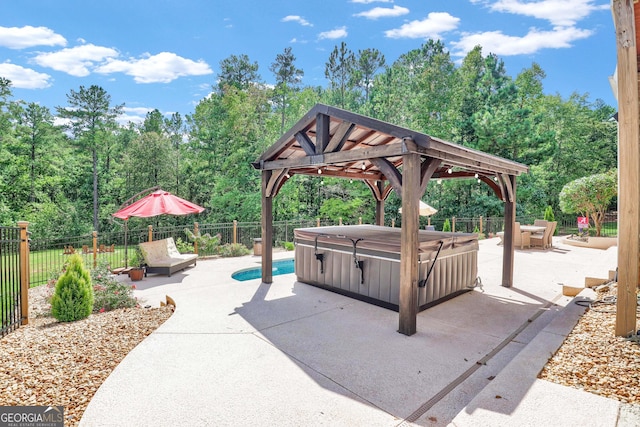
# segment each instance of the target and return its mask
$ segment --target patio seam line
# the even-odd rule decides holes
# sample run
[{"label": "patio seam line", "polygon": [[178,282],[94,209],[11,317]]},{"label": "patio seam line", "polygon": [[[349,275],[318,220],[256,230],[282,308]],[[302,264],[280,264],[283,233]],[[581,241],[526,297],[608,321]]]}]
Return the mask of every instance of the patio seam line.
[{"label": "patio seam line", "polygon": [[528,327],[550,307],[556,303],[562,296],[562,294],[556,296],[553,300],[549,301],[543,306],[538,308],[535,313],[493,349],[479,360],[472,366],[455,379],[403,420],[398,426],[405,426],[416,421],[429,410],[477,371],[509,344],[522,332]]}]

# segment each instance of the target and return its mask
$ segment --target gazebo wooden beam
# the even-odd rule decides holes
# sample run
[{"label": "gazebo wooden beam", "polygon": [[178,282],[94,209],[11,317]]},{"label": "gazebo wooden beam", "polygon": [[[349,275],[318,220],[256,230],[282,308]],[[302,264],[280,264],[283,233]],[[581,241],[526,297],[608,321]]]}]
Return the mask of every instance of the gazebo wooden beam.
[{"label": "gazebo wooden beam", "polygon": [[340,151],[344,145],[344,144],[355,127],[354,123],[343,121],[338,127],[338,128],[326,147],[324,151],[325,153],[329,152],[333,152]]}]

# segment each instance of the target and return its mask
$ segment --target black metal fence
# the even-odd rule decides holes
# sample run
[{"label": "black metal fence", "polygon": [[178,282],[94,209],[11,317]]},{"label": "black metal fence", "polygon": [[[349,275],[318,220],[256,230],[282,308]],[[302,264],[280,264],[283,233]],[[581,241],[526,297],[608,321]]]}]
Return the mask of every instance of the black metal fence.
[{"label": "black metal fence", "polygon": [[[31,287],[46,283],[50,279],[58,276],[70,254],[75,253],[80,254],[84,259],[85,265],[90,266],[105,263],[111,268],[125,267],[132,252],[139,243],[149,241],[149,235],[151,231],[151,240],[156,240],[173,237],[176,242],[186,242],[191,244],[186,228],[195,233],[195,225],[176,227],[141,228],[111,232],[91,234],[55,239],[38,239],[30,241],[30,279]],[[252,249],[255,239],[261,238],[261,224],[257,222],[233,222],[214,224],[198,224],[199,235],[220,236],[220,244],[238,243]],[[317,220],[301,220],[299,221],[284,221],[274,222],[273,245],[278,246],[285,242],[292,242],[294,228],[317,226]],[[201,256],[208,256],[213,254],[200,247],[197,252]],[[328,225],[331,223],[322,221],[319,225]]]},{"label": "black metal fence", "polygon": [[[184,226],[178,227],[141,228],[128,230],[125,237],[125,231],[97,233],[95,237],[95,252],[93,234],[57,239],[42,239],[31,241],[30,270],[31,287],[44,283],[49,279],[58,275],[70,252],[80,253],[85,260],[85,265],[89,266],[100,263],[106,263],[112,268],[123,267],[126,263],[125,254],[131,255],[131,251],[140,243],[148,241],[150,230],[152,241],[170,237],[177,241],[192,243]],[[248,248],[253,248],[254,240],[261,238],[261,224],[257,222],[230,222],[215,224],[198,224],[198,230],[201,235],[220,236],[220,244],[240,243]],[[482,232],[486,237],[504,230],[504,217],[493,217],[481,218],[449,218],[450,226],[457,232]],[[338,225],[329,221],[306,220],[278,221],[273,223],[273,246],[280,246],[284,242],[293,242],[293,230],[299,228],[332,225]],[[576,216],[555,216],[558,221],[557,235],[578,234]],[[617,217],[616,213],[608,215],[602,231],[604,236],[617,236]],[[436,230],[442,230],[446,219],[421,217],[420,223],[423,229],[429,221]],[[517,217],[516,220],[523,224],[532,224],[536,218],[530,217]],[[204,248],[197,248],[200,256],[213,255]],[[190,231],[195,232],[195,224],[188,227]],[[391,221],[386,221],[387,225],[393,226]]]},{"label": "black metal fence", "polygon": [[0,227],[0,317],[1,321],[0,336],[3,336],[17,328],[22,323],[21,298],[20,255],[20,228],[14,227]]},{"label": "black metal fence", "polygon": [[[429,222],[437,230],[442,231],[445,221],[448,219],[451,229],[457,232],[482,232],[485,236],[494,235],[499,232],[504,230],[504,217],[487,217],[485,218],[451,218],[433,219]],[[577,215],[558,215],[554,218],[558,223],[556,229],[556,235],[567,235],[578,234]],[[606,215],[601,230],[601,236],[606,237],[613,237],[617,236],[617,212],[611,212]],[[536,219],[543,219],[533,217],[517,216],[516,221],[523,225],[526,224],[533,224]],[[596,231],[592,224],[589,230],[589,234],[593,236]],[[422,217],[421,224],[422,225],[428,221]]]}]

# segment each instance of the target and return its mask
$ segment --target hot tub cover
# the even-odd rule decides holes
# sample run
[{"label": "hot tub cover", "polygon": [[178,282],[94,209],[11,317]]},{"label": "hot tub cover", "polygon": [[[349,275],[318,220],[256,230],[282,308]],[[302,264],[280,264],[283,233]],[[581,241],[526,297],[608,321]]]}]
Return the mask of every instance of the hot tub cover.
[{"label": "hot tub cover", "polygon": [[[301,228],[294,230],[295,237],[302,240],[313,241],[317,238],[317,242],[330,243],[334,245],[342,245],[350,247],[353,245],[352,240],[362,239],[357,244],[357,248],[363,250],[373,250],[388,253],[399,254],[401,250],[401,229],[374,225],[354,225],[350,226],[329,226],[323,227]],[[442,241],[443,243],[442,250],[451,249],[461,246],[467,246],[471,245],[477,247],[477,233],[457,233],[419,230],[419,253],[431,253],[438,250]]]}]

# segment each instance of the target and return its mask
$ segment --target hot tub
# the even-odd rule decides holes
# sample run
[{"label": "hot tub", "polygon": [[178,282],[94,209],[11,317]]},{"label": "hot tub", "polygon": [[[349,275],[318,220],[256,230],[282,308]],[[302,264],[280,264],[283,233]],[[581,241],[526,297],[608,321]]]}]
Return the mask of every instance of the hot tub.
[{"label": "hot tub", "polygon": [[[295,253],[295,272],[299,281],[398,311],[399,300],[401,229],[370,225],[355,225],[306,228],[294,230],[296,248]],[[419,230],[419,269],[418,310],[422,310],[472,289],[476,282],[477,274],[477,257],[478,243],[476,234],[443,232]]]}]

